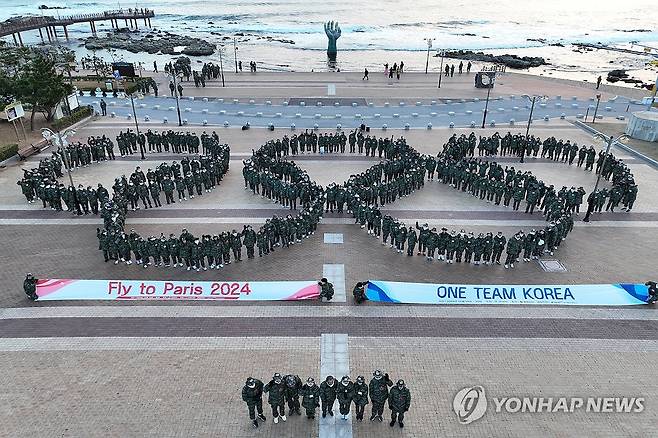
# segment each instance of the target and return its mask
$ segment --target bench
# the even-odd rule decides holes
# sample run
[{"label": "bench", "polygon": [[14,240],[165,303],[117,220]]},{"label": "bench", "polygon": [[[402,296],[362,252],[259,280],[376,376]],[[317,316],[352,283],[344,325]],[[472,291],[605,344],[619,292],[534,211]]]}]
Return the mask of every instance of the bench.
[{"label": "bench", "polygon": [[17,155],[21,161],[26,159],[28,157],[36,154],[40,152],[44,149],[49,145],[46,140],[42,140],[36,144],[29,144],[24,146],[17,151]]}]

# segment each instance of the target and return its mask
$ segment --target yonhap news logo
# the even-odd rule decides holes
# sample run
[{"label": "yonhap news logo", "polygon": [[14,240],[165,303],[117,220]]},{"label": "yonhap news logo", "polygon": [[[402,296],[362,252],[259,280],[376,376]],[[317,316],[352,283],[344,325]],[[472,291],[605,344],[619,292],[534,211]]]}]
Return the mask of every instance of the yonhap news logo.
[{"label": "yonhap news logo", "polygon": [[458,418],[459,423],[466,425],[483,417],[487,408],[487,402],[484,388],[481,386],[474,386],[461,389],[455,396],[453,400],[453,409]]},{"label": "yonhap news logo", "polygon": [[[535,397],[510,395],[501,397],[491,397],[493,404],[493,413],[506,413],[510,414],[523,413],[572,413],[576,412],[597,413],[642,413],[645,408],[645,397],[571,397],[566,396],[552,397]],[[456,393],[453,399],[453,409],[460,424],[467,425],[483,417],[487,411],[488,403],[484,387],[477,385],[463,388]]]}]

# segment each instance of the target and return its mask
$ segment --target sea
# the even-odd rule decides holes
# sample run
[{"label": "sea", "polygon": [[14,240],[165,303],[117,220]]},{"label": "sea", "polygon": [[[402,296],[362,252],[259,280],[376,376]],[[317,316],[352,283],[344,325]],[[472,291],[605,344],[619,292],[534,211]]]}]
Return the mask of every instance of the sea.
[{"label": "sea", "polygon": [[[590,80],[613,69],[626,69],[634,77],[649,82],[655,81],[658,67],[650,62],[658,60],[658,24],[655,0],[632,0],[624,2],[616,0],[405,0],[237,0],[215,1],[171,0],[146,0],[138,2],[102,1],[3,0],[0,4],[0,21],[17,16],[39,15],[64,16],[120,9],[145,8],[154,10],[153,29],[202,38],[222,47],[222,59],[229,69],[239,60],[246,64],[256,60],[259,70],[282,71],[324,71],[332,69],[355,71],[383,69],[383,64],[404,61],[406,70],[424,71],[429,52],[429,70],[436,72],[439,67],[438,51],[442,49],[464,49],[496,54],[516,54],[520,56],[542,56],[552,64],[532,69],[528,73],[569,79]],[[155,60],[161,64],[172,59],[169,55],[132,54],[126,51],[112,50],[95,53],[110,61],[142,62],[149,69]],[[335,64],[327,62],[324,23],[332,20],[339,24],[342,34],[337,43],[339,52]],[[70,43],[59,40],[81,55],[88,54],[81,41],[92,34],[89,25],[81,23],[69,27]],[[573,45],[580,43],[596,43],[643,52],[638,54],[601,50],[585,51]],[[22,36],[24,42],[39,43],[39,32],[31,31]],[[110,23],[97,23],[97,30],[102,34],[110,29]],[[219,62],[219,53],[194,60]],[[149,32],[142,21],[138,23],[143,33]],[[39,9],[40,4],[63,9]]]}]

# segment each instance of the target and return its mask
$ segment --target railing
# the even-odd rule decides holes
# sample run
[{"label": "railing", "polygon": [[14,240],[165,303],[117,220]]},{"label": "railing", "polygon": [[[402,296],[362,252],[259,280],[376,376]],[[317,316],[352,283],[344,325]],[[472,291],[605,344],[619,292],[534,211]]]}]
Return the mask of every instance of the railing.
[{"label": "railing", "polygon": [[136,19],[151,18],[155,16],[154,11],[147,9],[130,9],[126,10],[116,10],[93,14],[81,14],[65,17],[57,18],[48,16],[38,17],[32,17],[0,23],[0,35],[7,35],[26,30],[49,26],[63,26],[78,22],[114,19]]}]

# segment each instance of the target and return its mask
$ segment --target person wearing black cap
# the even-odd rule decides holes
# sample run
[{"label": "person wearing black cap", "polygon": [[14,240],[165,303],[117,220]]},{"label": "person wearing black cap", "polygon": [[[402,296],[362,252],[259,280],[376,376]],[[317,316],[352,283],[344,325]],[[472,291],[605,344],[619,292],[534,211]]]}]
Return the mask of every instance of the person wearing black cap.
[{"label": "person wearing black cap", "polygon": [[391,411],[391,419],[390,426],[393,427],[397,420],[400,428],[404,428],[404,413],[408,411],[410,404],[411,395],[409,390],[406,386],[404,380],[400,379],[394,387],[390,389],[389,400],[389,408]]},{"label": "person wearing black cap", "polygon": [[262,404],[263,384],[260,380],[250,377],[246,381],[245,385],[242,390],[242,398],[247,405],[249,412],[249,417],[252,422],[253,427],[256,428],[259,426],[256,416],[256,410],[258,413],[258,419],[266,422],[266,418],[263,414]]},{"label": "person wearing black cap", "polygon": [[351,408],[351,404],[354,396],[354,384],[350,380],[349,376],[343,376],[337,390],[337,396],[339,403],[339,410],[343,420],[347,420]]},{"label": "person wearing black cap", "polygon": [[369,391],[372,404],[372,413],[369,421],[379,420],[381,422],[383,421],[382,414],[383,416],[384,405],[389,395],[388,387],[392,386],[393,382],[389,378],[388,374],[384,374],[379,370],[375,370],[373,373],[373,377],[369,384]]},{"label": "person wearing black cap", "polygon": [[302,387],[300,392],[302,396],[302,405],[306,411],[306,415],[308,419],[315,419],[315,411],[320,405],[320,389],[315,383],[313,378],[309,377],[306,382]]},{"label": "person wearing black cap", "polygon": [[648,287],[648,297],[647,304],[652,304],[658,301],[658,290],[657,283],[653,281],[649,281],[644,284]]},{"label": "person wearing black cap", "polygon": [[365,407],[369,402],[368,399],[368,387],[363,376],[358,376],[354,385],[354,396],[353,400],[356,408],[356,419],[361,422],[363,419]]},{"label": "person wearing black cap", "polygon": [[38,299],[38,295],[36,293],[36,286],[37,280],[31,273],[27,273],[23,286],[24,287],[24,291],[30,300],[35,301]]},{"label": "person wearing black cap", "polygon": [[297,413],[297,415],[301,415],[299,397],[302,386],[302,382],[299,376],[290,374],[284,377],[284,379],[286,386],[285,396],[288,406],[290,414]]},{"label": "person wearing black cap", "polygon": [[328,282],[328,278],[322,278],[318,284],[321,288],[319,298],[321,302],[323,297],[324,298],[329,302],[332,298],[334,294],[334,287],[332,283]]},{"label": "person wearing black cap", "polygon": [[365,284],[366,286],[367,282],[357,282],[353,290],[353,295],[354,299],[357,304],[360,304],[368,299],[366,295],[365,288]]},{"label": "person wearing black cap", "polygon": [[286,421],[285,410],[285,392],[286,388],[280,373],[275,373],[272,379],[264,387],[264,392],[268,393],[268,402],[272,409],[274,423],[278,425],[279,418],[285,422]]},{"label": "person wearing black cap", "polygon": [[327,413],[331,416],[333,416],[333,406],[335,402],[336,398],[336,379],[332,376],[330,374],[320,386],[320,396],[322,403],[322,417],[325,418]]}]

